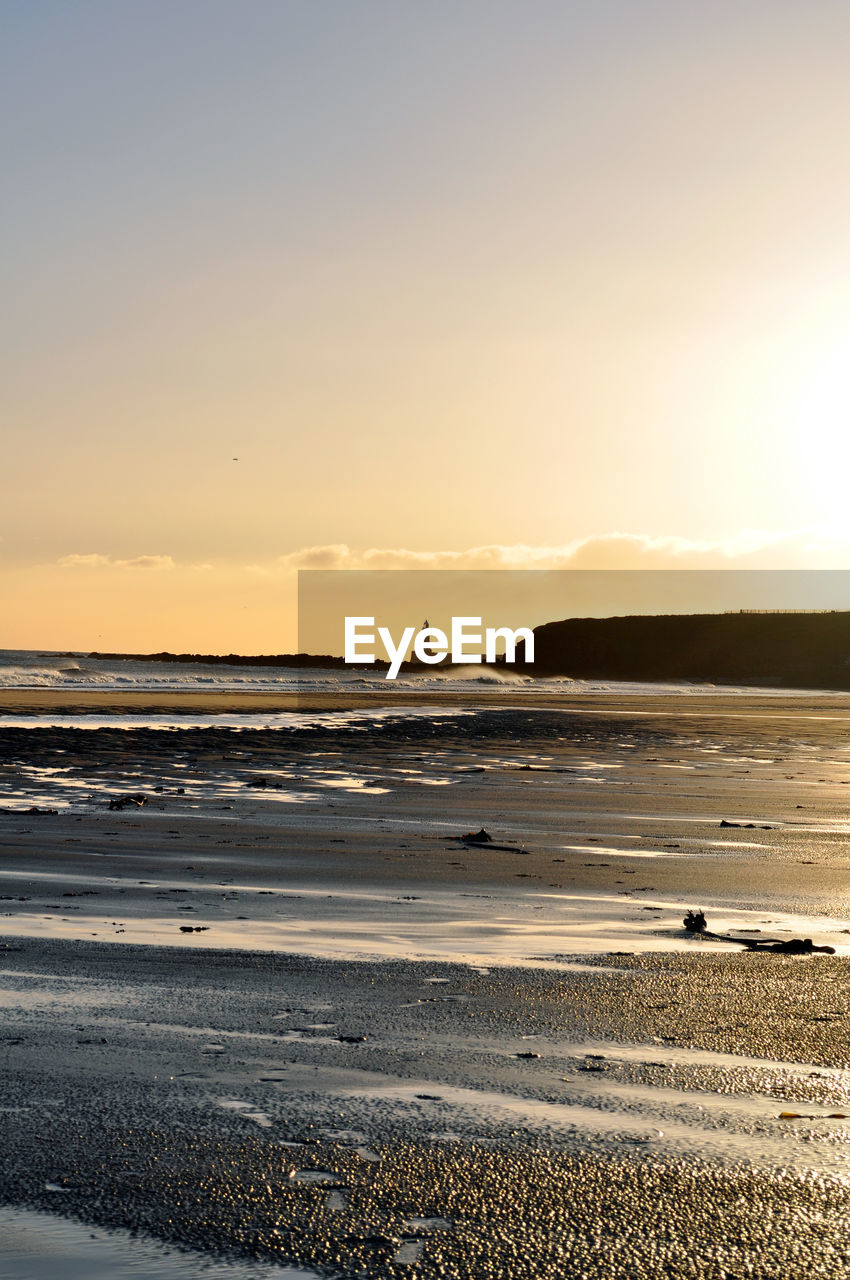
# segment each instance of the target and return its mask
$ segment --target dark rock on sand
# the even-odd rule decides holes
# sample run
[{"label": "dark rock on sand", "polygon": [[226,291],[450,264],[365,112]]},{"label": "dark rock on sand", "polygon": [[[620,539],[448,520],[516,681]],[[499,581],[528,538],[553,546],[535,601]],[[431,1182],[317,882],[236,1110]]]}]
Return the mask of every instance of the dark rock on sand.
[{"label": "dark rock on sand", "polygon": [[492,838],[483,826],[478,832],[468,832],[461,837],[462,841],[469,844],[481,844],[492,843]]},{"label": "dark rock on sand", "polygon": [[143,806],[148,803],[148,796],[144,793],[129,793],[123,796],[111,799],[108,805],[108,809],[120,811],[126,808],[139,807]]}]

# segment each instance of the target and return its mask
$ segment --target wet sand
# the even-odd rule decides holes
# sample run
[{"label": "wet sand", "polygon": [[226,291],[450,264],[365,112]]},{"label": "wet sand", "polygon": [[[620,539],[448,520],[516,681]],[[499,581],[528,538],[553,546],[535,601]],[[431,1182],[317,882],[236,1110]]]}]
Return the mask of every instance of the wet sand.
[{"label": "wet sand", "polygon": [[0,688],[0,715],[109,712],[114,713],[256,713],[294,710],[304,712],[340,711],[391,706],[505,707],[519,709],[529,706],[590,715],[619,716],[622,712],[665,719],[745,715],[749,718],[789,718],[797,720],[802,716],[850,721],[850,694],[835,691],[790,691],[777,688],[763,690],[692,686],[686,694],[652,693],[647,685],[641,693],[567,691],[562,683],[550,688],[545,681],[524,683],[521,679],[483,687],[480,692],[444,687],[436,680],[431,687],[389,681],[358,688],[346,683],[326,690],[264,692],[243,690],[182,690],[19,688]]},{"label": "wet sand", "polygon": [[846,967],[838,960],[724,956],[612,957],[559,973],[391,962],[350,964],[245,952],[199,952],[29,940],[3,957],[4,1200],[104,1225],[131,1227],[178,1246],[303,1263],[331,1275],[403,1275],[475,1277],[594,1276],[844,1274],[850,1091],[847,1028],[834,1020],[848,998]]},{"label": "wet sand", "polygon": [[[841,947],[848,918],[850,752],[843,722],[850,700],[807,701],[765,711],[761,700],[694,711],[690,699],[671,699],[636,713],[498,707],[460,708],[421,718],[303,718],[296,729],[196,727],[177,730],[0,727],[5,764],[0,771],[0,904],[7,930],[24,929],[24,917],[80,918],[79,937],[122,926],[125,940],[136,940],[142,920],[170,920],[156,940],[169,942],[190,908],[210,945],[240,945],[233,929],[244,934],[274,925],[357,917],[375,926],[383,899],[391,932],[404,919],[424,925],[453,919],[459,941],[474,904],[490,894],[500,917],[517,923],[531,912],[568,943],[573,927],[600,914],[599,897],[621,925],[641,914],[648,917],[629,945],[682,946],[681,918],[688,907],[702,906],[716,927],[728,919],[766,929],[776,914],[821,918],[822,941]],[[495,845],[463,846],[456,837],[485,826]],[[145,796],[145,806],[110,812],[109,803],[129,794]],[[385,954],[380,939],[362,954]],[[529,931],[525,953],[540,954]],[[591,949],[586,928],[576,949]],[[412,944],[405,955],[430,954]]]},{"label": "wet sand", "polygon": [[[6,949],[0,956],[5,1163],[0,1200],[108,1226],[129,1226],[187,1248],[287,1260],[337,1276],[565,1277],[846,1275],[850,1269],[843,1237],[850,1181],[850,996],[844,956],[756,956],[722,944],[715,954],[680,928],[684,907],[703,906],[712,922],[781,935],[802,925],[839,948],[850,940],[847,697],[693,698],[557,709],[484,702],[475,715],[346,724],[318,722],[305,730],[2,728],[0,905]],[[456,836],[485,824],[495,846],[465,847]],[[109,798],[143,792],[147,804],[110,812]]]}]

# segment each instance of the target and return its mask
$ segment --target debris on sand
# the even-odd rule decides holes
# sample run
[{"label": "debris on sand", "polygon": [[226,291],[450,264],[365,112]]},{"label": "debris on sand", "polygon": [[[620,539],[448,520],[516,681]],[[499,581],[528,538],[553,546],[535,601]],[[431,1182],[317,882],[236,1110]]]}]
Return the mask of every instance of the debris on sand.
[{"label": "debris on sand", "polygon": [[471,831],[458,836],[448,837],[449,843],[459,843],[467,847],[480,847],[487,846],[493,851],[501,851],[525,854],[529,851],[518,845],[495,843],[492,836],[483,826],[478,832]]},{"label": "debris on sand", "polygon": [[471,844],[483,844],[492,843],[492,837],[483,826],[479,831],[466,833],[460,838],[464,843]]},{"label": "debris on sand", "polygon": [[683,921],[685,929],[690,932],[703,933],[706,931],[707,925],[706,917],[702,911],[688,911]]},{"label": "debris on sand", "polygon": [[51,808],[41,808],[36,806],[32,806],[25,810],[4,807],[0,809],[0,813],[9,814],[13,814],[18,817],[25,816],[58,816],[58,810]]},{"label": "debris on sand", "polygon": [[784,1111],[779,1113],[777,1118],[782,1120],[797,1119],[817,1120],[818,1119],[845,1119],[849,1118],[846,1113],[837,1112],[824,1114],[808,1113],[800,1113],[788,1111]]},{"label": "debris on sand", "polygon": [[120,811],[126,808],[143,806],[148,803],[148,796],[144,793],[129,793],[123,796],[111,799],[108,806],[110,810],[116,810]]},{"label": "debris on sand", "polygon": [[816,945],[811,938],[771,939],[754,939],[723,935],[709,931],[704,913],[700,911],[687,911],[683,921],[684,926],[687,931],[709,939],[727,942],[742,946],[748,950],[777,954],[801,955],[814,953],[835,954],[835,948],[827,945]]},{"label": "debris on sand", "polygon": [[828,945],[814,945],[812,938],[801,939],[777,940],[770,942],[747,942],[743,944],[751,950],[756,950],[782,954],[791,954],[795,955],[816,953],[835,954],[835,948]]},{"label": "debris on sand", "polygon": [[180,931],[186,933],[209,931],[209,926],[180,926]]}]

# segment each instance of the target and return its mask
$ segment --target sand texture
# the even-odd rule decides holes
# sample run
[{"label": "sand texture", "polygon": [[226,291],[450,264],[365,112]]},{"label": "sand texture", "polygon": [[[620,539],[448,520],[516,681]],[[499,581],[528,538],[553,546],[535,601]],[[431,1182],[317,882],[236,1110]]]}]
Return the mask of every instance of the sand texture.
[{"label": "sand texture", "polygon": [[[121,1228],[209,1255],[277,1260],[338,1277],[808,1276],[850,1275],[845,1237],[850,1129],[850,999],[845,954],[848,936],[847,699],[807,697],[639,700],[631,707],[448,706],[436,716],[317,721],[296,731],[253,728],[0,727],[0,904],[5,942],[0,958],[3,1160],[0,1201]],[[725,929],[809,935],[836,947],[835,956],[771,957],[686,936],[680,921],[692,905]],[[457,836],[485,825],[493,844],[466,845]],[[146,801],[108,808],[130,794]]]}]

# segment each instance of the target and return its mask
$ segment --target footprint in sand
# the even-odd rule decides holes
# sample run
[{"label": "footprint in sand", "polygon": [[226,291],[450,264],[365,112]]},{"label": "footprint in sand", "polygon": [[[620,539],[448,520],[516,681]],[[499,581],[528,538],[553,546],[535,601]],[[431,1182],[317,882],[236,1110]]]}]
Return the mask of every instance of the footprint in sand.
[{"label": "footprint in sand", "polygon": [[416,1263],[419,1259],[424,1247],[424,1242],[417,1240],[405,1241],[398,1249],[392,1259],[392,1263],[396,1265],[411,1265]]},{"label": "footprint in sand", "polygon": [[320,1135],[323,1140],[350,1145],[362,1144],[366,1144],[368,1140],[366,1134],[360,1131],[338,1128],[324,1128],[320,1130]]},{"label": "footprint in sand", "polygon": [[328,1170],[314,1169],[301,1169],[293,1171],[289,1178],[293,1181],[305,1184],[332,1183],[339,1185],[341,1176]]},{"label": "footprint in sand", "polygon": [[218,1099],[215,1104],[223,1109],[238,1112],[242,1118],[250,1120],[264,1128],[272,1128],[272,1122],[266,1114],[259,1110],[251,1103],[239,1100],[223,1099]]}]

